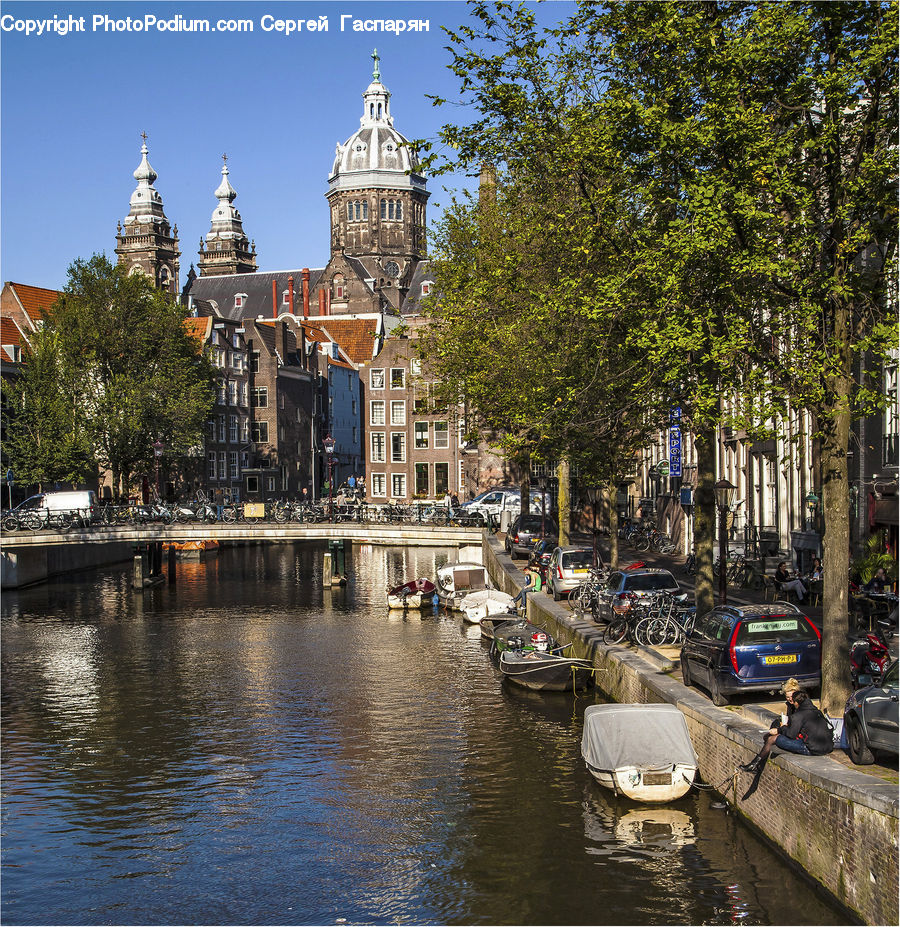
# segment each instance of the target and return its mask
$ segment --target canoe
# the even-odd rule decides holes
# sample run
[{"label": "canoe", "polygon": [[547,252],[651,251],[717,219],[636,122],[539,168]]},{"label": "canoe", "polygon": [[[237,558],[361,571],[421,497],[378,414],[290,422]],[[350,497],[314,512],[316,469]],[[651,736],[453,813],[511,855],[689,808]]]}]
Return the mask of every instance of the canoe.
[{"label": "canoe", "polygon": [[636,801],[654,803],[673,801],[683,796],[693,783],[699,762],[691,743],[684,714],[676,707],[668,704],[606,704],[588,706],[585,710],[582,743],[582,755],[590,773],[600,785]]}]

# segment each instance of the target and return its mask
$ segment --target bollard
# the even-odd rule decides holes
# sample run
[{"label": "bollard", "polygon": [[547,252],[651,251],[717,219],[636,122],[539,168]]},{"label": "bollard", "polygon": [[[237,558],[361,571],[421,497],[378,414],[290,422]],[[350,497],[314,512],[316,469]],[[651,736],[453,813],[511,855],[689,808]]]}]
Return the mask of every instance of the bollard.
[{"label": "bollard", "polygon": [[143,589],[145,577],[145,568],[144,564],[145,560],[142,550],[134,555],[133,566],[133,578],[132,582],[133,588],[139,589]]}]

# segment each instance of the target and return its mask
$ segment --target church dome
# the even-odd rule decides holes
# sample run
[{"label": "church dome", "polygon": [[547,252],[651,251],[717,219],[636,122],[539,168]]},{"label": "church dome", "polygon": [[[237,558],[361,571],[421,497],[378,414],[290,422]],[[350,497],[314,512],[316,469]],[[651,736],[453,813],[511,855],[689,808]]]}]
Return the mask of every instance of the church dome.
[{"label": "church dome", "polygon": [[376,62],[373,80],[363,94],[364,106],[359,129],[342,145],[338,143],[329,182],[331,189],[358,189],[362,187],[385,186],[396,188],[425,188],[424,179],[418,175],[419,160],[406,138],[394,128],[390,107],[391,94],[381,81],[377,53],[372,56]]}]

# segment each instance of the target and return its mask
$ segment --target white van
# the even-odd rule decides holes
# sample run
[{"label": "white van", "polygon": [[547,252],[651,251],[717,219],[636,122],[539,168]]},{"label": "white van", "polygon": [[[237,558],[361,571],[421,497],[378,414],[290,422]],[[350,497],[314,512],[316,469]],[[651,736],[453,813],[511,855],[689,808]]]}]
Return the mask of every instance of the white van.
[{"label": "white van", "polygon": [[20,512],[33,511],[41,516],[42,521],[61,516],[81,517],[84,521],[92,521],[98,512],[97,502],[95,492],[88,490],[82,491],[55,491],[39,494],[26,499],[16,510]]},{"label": "white van", "polygon": [[[496,487],[482,493],[474,499],[461,505],[462,512],[471,513],[480,513],[486,520],[489,516],[498,523],[502,512],[507,511],[511,512],[513,517],[520,514],[521,500],[520,489],[513,487]],[[530,512],[537,514],[541,514],[541,490],[530,490]],[[547,515],[551,514],[551,501],[549,493],[545,493],[545,502]]]}]

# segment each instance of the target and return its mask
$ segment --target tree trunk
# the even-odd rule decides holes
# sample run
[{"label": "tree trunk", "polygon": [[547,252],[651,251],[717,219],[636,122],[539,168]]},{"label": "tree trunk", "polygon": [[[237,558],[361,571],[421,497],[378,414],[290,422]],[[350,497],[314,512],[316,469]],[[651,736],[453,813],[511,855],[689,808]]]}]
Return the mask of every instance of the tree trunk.
[{"label": "tree trunk", "polygon": [[525,452],[522,459],[522,472],[520,478],[520,514],[527,514],[530,510],[531,467],[530,454]]},{"label": "tree trunk", "polygon": [[569,461],[565,458],[561,458],[557,466],[558,492],[559,536],[559,546],[568,546],[570,542],[571,508],[569,473]]},{"label": "tree trunk", "polygon": [[711,425],[694,432],[694,443],[698,468],[695,498],[695,529],[694,534],[696,555],[695,598],[698,617],[711,611],[715,603],[713,568],[715,545],[716,508],[714,487],[716,480],[716,429]]},{"label": "tree trunk", "polygon": [[[849,664],[846,641],[848,632],[850,531],[849,496],[847,461],[850,421],[849,405],[851,360],[846,346],[849,339],[843,339],[841,370],[826,381],[826,411],[821,417],[821,457],[824,522],[822,660],[821,708],[827,716],[840,717],[850,690]],[[847,330],[848,312],[842,304],[835,313],[835,333],[839,336]]]},{"label": "tree trunk", "polygon": [[610,482],[604,488],[604,506],[607,512],[607,522],[609,530],[609,555],[608,566],[612,569],[616,569],[618,565],[618,519],[617,496],[618,483]]}]

